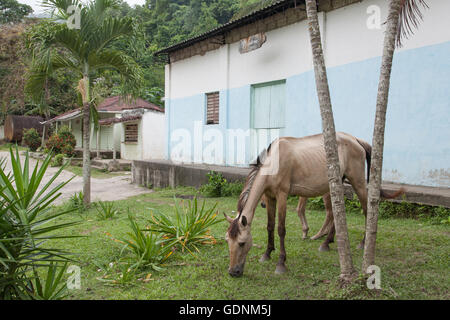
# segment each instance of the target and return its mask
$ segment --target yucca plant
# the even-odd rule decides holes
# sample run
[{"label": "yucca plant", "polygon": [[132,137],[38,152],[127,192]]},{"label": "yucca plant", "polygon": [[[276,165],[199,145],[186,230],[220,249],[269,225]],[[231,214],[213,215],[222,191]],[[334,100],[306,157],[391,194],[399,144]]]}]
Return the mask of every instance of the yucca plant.
[{"label": "yucca plant", "polygon": [[78,222],[58,223],[48,223],[71,211],[64,211],[52,212],[50,206],[61,194],[60,190],[72,179],[50,187],[63,169],[64,165],[44,184],[43,179],[52,157],[48,155],[40,166],[38,161],[33,169],[30,168],[28,152],[27,151],[22,167],[17,146],[15,152],[10,148],[11,173],[7,173],[4,164],[6,160],[2,160],[0,168],[0,299],[19,299],[34,298],[40,294],[33,279],[39,277],[38,268],[50,268],[48,272],[53,272],[54,263],[69,261],[68,252],[50,247],[46,241],[58,238],[69,238],[75,236],[57,236],[54,232],[73,225]]},{"label": "yucca plant", "polygon": [[67,263],[60,266],[51,262],[48,267],[46,275],[45,280],[39,277],[32,279],[32,282],[35,288],[35,292],[31,294],[34,299],[39,300],[62,300],[68,295],[67,288],[66,284],[62,276],[66,273],[67,267]]},{"label": "yucca plant", "polygon": [[100,201],[95,204],[95,208],[97,212],[97,218],[100,220],[105,220],[113,218],[115,215],[119,214],[119,210],[115,208],[114,202],[104,201]]},{"label": "yucca plant", "polygon": [[161,269],[160,265],[172,254],[172,249],[173,243],[166,241],[159,235],[140,228],[134,219],[130,216],[128,216],[131,228],[131,232],[128,232],[129,239],[123,239],[122,241],[125,245],[122,250],[122,252],[126,249],[132,252],[134,256],[134,263],[130,268],[137,268],[143,266],[149,266],[155,270],[160,271]]},{"label": "yucca plant", "polygon": [[150,225],[149,230],[154,232],[161,233],[165,241],[176,244],[181,247],[182,251],[186,250],[192,254],[193,249],[199,252],[198,246],[205,244],[213,244],[217,241],[210,233],[210,227],[220,221],[217,217],[216,207],[217,203],[212,207],[208,209],[205,208],[205,200],[200,208],[196,196],[192,201],[189,200],[187,205],[182,204],[180,207],[175,198],[175,216],[174,218],[152,209],[152,219],[148,221]]}]

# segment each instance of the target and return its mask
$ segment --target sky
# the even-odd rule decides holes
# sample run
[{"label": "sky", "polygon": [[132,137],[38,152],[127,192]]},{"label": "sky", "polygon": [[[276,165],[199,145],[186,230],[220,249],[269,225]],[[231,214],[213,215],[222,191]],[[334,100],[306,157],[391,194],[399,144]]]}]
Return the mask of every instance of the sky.
[{"label": "sky", "polygon": [[[40,2],[41,4],[42,0],[18,0],[19,3],[27,4],[31,6],[32,7],[34,11],[33,13],[36,14],[42,13],[44,11],[42,7],[40,7]],[[124,0],[131,6],[133,6],[137,4],[141,5],[145,3],[145,0]]]}]

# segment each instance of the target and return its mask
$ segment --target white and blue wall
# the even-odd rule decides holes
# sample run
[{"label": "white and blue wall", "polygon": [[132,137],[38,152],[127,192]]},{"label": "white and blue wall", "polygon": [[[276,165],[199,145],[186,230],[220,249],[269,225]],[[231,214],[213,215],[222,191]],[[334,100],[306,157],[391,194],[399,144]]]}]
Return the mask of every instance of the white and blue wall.
[{"label": "white and blue wall", "polygon": [[[170,158],[180,142],[180,133],[188,133],[193,137],[203,135],[202,141],[193,139],[189,145],[190,152],[184,154],[183,161],[236,165],[235,159],[230,158],[231,145],[228,140],[231,129],[247,130],[251,128],[251,98],[254,85],[279,80],[285,81],[285,116],[284,127],[280,129],[280,136],[305,136],[321,132],[321,120],[315,86],[307,22],[303,21],[265,33],[268,39],[260,49],[243,54],[239,53],[239,42],[227,44],[216,50],[174,62],[166,66],[166,158]],[[450,21],[447,16],[450,11],[450,1],[438,0],[428,0],[429,10],[424,11],[424,20],[416,32],[394,56],[386,127],[383,180],[393,182],[431,186],[450,187],[450,130],[449,121],[450,99]],[[366,22],[373,16],[367,11],[373,4],[380,8],[382,23],[386,18],[388,9],[386,0],[366,0],[326,13],[320,13],[320,20],[323,45],[336,127],[337,131],[344,131],[371,142],[385,26],[381,24],[381,29],[369,29]],[[206,93],[220,91],[219,125],[206,125]],[[219,156],[205,158],[205,151],[218,131],[226,138],[219,146]],[[237,154],[246,160],[238,165],[246,165],[252,160],[251,141],[248,137],[244,151]]]}]

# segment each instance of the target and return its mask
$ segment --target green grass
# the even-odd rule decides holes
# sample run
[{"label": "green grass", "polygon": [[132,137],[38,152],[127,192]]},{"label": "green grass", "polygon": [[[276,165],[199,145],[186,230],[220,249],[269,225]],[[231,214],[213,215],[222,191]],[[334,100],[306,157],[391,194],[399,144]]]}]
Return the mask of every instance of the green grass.
[{"label": "green grass", "polygon": [[[392,218],[379,220],[376,263],[381,269],[381,291],[367,290],[363,279],[344,289],[339,288],[337,279],[340,272],[336,244],[331,244],[331,252],[318,252],[320,241],[301,240],[301,226],[295,210],[295,203],[289,204],[286,225],[287,229],[286,242],[288,272],[282,276],[274,273],[279,251],[274,251],[270,261],[259,264],[258,259],[265,250],[267,238],[265,209],[258,207],[252,225],[254,246],[249,253],[243,278],[233,278],[228,275],[228,247],[223,237],[229,224],[225,221],[212,226],[212,233],[218,241],[215,245],[205,245],[195,257],[186,253],[177,252],[168,259],[162,271],[145,270],[146,275],[152,273],[146,281],[132,280],[123,285],[112,285],[99,279],[106,273],[111,274],[110,263],[118,260],[122,245],[111,239],[123,239],[129,231],[128,212],[144,227],[146,219],[150,217],[150,207],[173,216],[173,196],[192,195],[197,192],[192,188],[161,189],[155,192],[115,202],[117,208],[122,212],[116,219],[99,221],[95,217],[95,210],[91,209],[85,213],[83,223],[65,231],[74,234],[82,234],[84,238],[57,240],[53,241],[53,246],[77,253],[77,263],[81,268],[81,290],[71,290],[69,299],[341,299],[449,299],[450,279],[450,229],[448,225],[438,225],[411,219]],[[362,251],[355,249],[363,234],[364,220],[362,213],[347,213],[347,219],[354,264],[359,270],[362,262]],[[218,211],[229,213],[236,208],[237,197],[206,199],[208,207],[218,202]],[[311,236],[319,229],[325,217],[324,210],[307,210]],[[275,247],[279,248],[277,231]],[[74,213],[73,219],[80,218]]]},{"label": "green grass", "polygon": [[[121,176],[126,174],[123,172],[110,172],[102,170],[95,168],[91,168],[91,177],[101,179],[105,179],[110,178],[116,176]],[[78,176],[82,176],[82,167],[70,165],[64,169],[68,171],[69,171]]]}]

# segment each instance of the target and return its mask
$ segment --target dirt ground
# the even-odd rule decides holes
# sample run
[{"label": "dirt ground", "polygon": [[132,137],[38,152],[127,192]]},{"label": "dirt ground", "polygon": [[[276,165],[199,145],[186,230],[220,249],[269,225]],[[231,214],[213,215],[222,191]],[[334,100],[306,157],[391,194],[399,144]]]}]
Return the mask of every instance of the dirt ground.
[{"label": "dirt ground", "polygon": [[[111,178],[103,179],[91,178],[91,201],[96,201],[100,200],[105,201],[122,200],[135,195],[152,192],[152,191],[146,188],[131,184],[131,172],[124,172],[124,175],[116,176],[112,176]],[[56,186],[61,183],[75,176],[65,187],[61,189],[62,195],[56,199],[54,203],[58,204],[62,203],[71,197],[74,193],[82,191],[83,187],[82,181],[82,177],[76,176],[71,172],[63,170],[56,180],[53,182],[52,186]],[[43,179],[40,186],[44,186],[59,169],[58,167],[51,167],[49,166]],[[0,151],[0,158],[7,158],[8,160],[6,164],[6,172],[11,171],[11,164],[9,160],[10,157],[9,152]],[[35,167],[37,160],[30,157],[30,171]],[[20,156],[23,162],[24,157]]]}]

